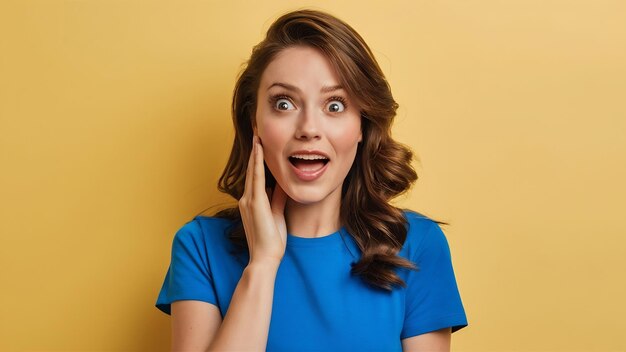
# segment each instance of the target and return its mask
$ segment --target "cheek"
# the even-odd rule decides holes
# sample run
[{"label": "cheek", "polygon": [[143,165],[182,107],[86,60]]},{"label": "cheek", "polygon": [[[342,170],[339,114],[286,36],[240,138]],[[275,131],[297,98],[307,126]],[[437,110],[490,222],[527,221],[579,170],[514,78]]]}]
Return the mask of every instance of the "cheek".
[{"label": "cheek", "polygon": [[335,147],[340,150],[345,152],[353,149],[356,150],[358,142],[361,138],[361,129],[360,120],[357,120],[345,125],[340,128],[331,129],[332,137]]},{"label": "cheek", "polygon": [[279,124],[273,123],[268,123],[264,121],[259,125],[259,129],[258,133],[265,147],[265,144],[272,145],[282,142],[285,138],[285,130],[284,126],[280,126]]},{"label": "cheek", "polygon": [[275,123],[268,123],[262,119],[259,124],[259,128],[258,132],[264,151],[264,157],[270,166],[269,164],[274,164],[275,160],[279,159],[283,149],[288,139],[285,126]]}]

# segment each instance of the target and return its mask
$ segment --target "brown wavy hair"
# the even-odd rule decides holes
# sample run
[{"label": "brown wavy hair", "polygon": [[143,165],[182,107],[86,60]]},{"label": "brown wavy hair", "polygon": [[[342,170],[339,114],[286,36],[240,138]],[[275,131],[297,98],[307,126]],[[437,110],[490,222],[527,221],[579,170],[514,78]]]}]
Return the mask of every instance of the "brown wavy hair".
[{"label": "brown wavy hair", "polygon": [[[406,192],[418,177],[411,164],[413,153],[409,148],[393,140],[391,136],[391,127],[398,105],[393,98],[389,85],[372,52],[361,36],[345,22],[325,12],[304,9],[287,13],[278,18],[268,29],[265,39],[255,46],[235,85],[231,109],[235,132],[235,136],[229,159],[218,182],[218,189],[238,200],[243,196],[247,162],[252,149],[253,121],[256,111],[258,90],[262,74],[266,67],[280,51],[293,46],[309,46],[320,50],[329,60],[340,77],[340,82],[357,101],[361,111],[363,140],[359,144],[354,162],[343,184],[340,221],[355,241],[362,253],[360,260],[352,265],[351,274],[360,276],[364,282],[374,287],[391,291],[394,284],[406,287],[406,283],[396,274],[395,268],[418,270],[414,263],[397,255],[406,240],[408,223],[401,209],[389,204],[391,199]],[[214,216],[233,220],[233,225],[229,231],[229,238],[239,250],[248,250],[245,234],[238,207],[234,206],[217,212]],[[265,165],[267,187],[273,187],[276,181]]]}]

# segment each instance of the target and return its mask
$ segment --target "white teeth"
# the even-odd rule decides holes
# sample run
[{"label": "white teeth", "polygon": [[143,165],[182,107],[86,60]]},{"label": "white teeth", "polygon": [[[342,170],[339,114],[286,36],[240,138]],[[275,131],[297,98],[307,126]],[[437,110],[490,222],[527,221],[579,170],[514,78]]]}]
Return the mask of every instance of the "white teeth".
[{"label": "white teeth", "polygon": [[296,154],[291,156],[293,158],[295,158],[307,160],[326,160],[329,159],[321,155],[309,154]]}]

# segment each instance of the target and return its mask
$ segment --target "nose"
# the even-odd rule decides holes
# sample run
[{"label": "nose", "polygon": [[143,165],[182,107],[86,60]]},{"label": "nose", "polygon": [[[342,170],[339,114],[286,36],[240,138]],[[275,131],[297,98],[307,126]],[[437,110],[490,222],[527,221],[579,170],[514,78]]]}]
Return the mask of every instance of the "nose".
[{"label": "nose", "polygon": [[319,118],[313,108],[308,107],[301,110],[302,111],[298,119],[295,135],[296,139],[305,140],[317,138],[320,138],[320,133]]}]

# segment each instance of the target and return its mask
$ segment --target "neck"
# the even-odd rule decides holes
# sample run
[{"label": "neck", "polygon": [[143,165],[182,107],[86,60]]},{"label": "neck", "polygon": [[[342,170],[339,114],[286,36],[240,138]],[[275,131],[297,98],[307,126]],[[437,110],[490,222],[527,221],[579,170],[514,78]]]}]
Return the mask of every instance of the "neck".
[{"label": "neck", "polygon": [[285,210],[285,218],[287,225],[287,232],[295,236],[309,238],[322,237],[331,234],[339,230],[341,226],[340,216],[341,194],[341,187],[337,187],[339,188],[319,202],[308,204],[297,203],[290,198],[287,199]]}]

